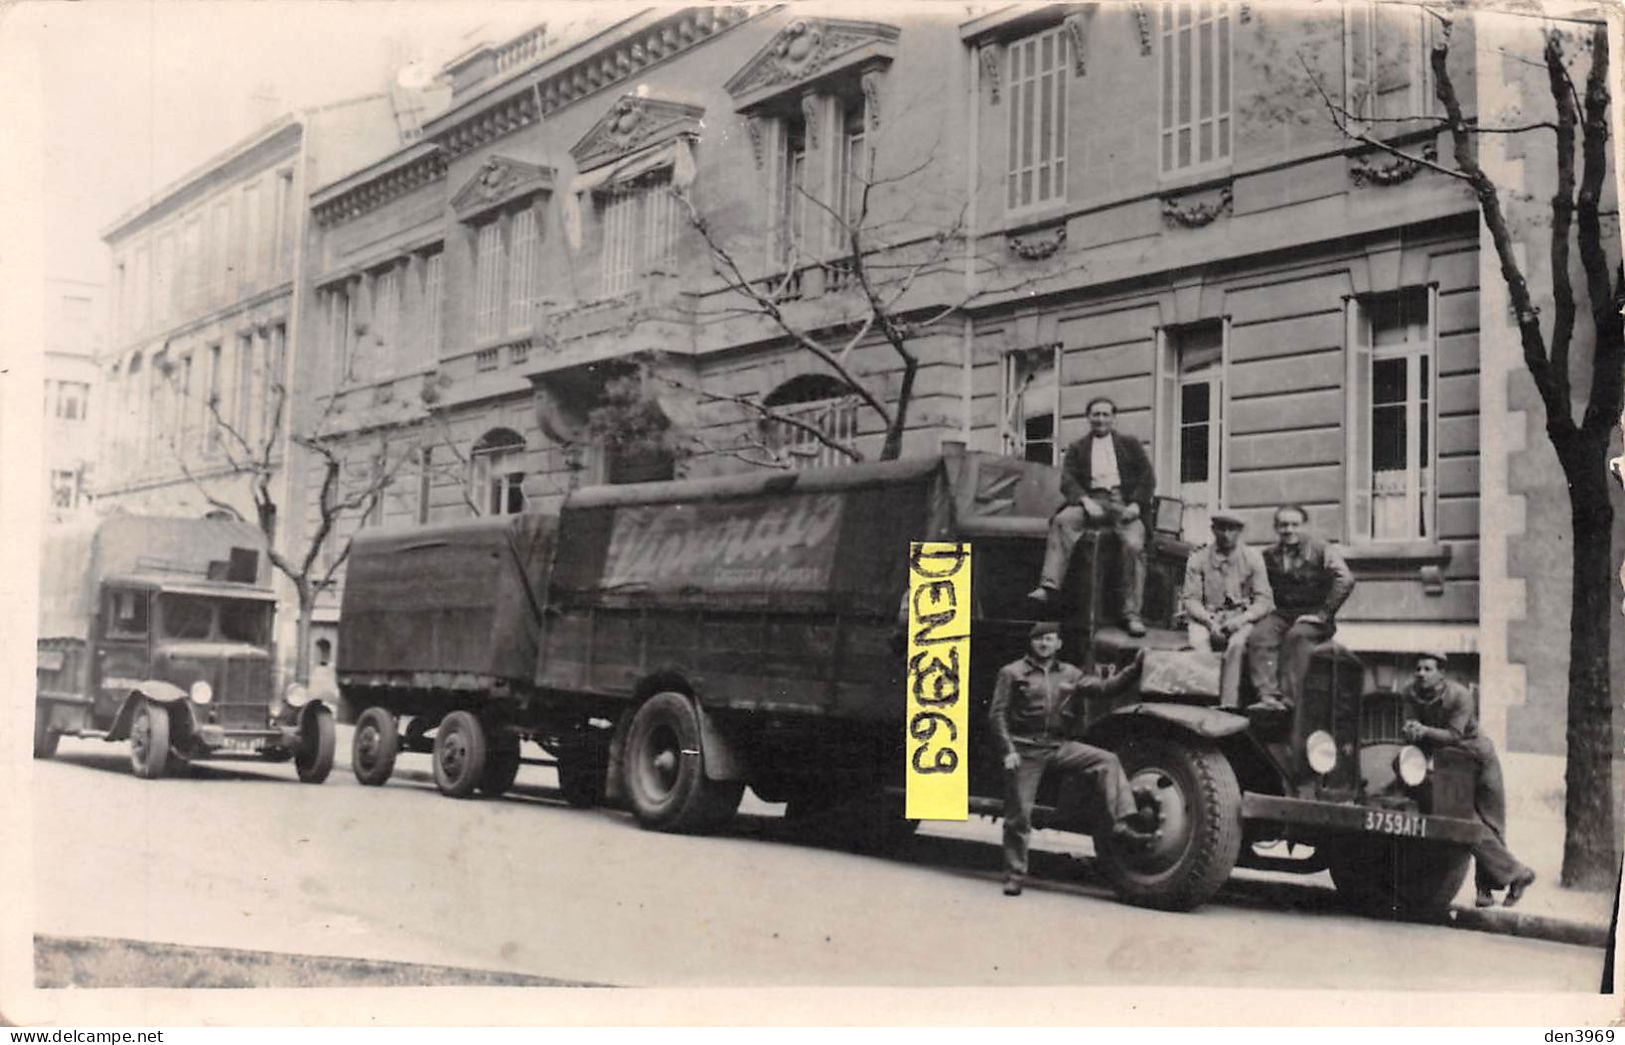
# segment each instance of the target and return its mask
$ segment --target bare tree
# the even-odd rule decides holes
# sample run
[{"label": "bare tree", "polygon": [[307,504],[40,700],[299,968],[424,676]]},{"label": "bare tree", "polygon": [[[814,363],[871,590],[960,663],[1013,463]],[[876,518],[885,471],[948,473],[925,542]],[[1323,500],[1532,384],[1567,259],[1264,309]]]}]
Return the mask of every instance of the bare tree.
[{"label": "bare tree", "polygon": [[[1608,484],[1608,449],[1615,424],[1620,423],[1625,371],[1625,331],[1620,310],[1625,301],[1625,271],[1612,268],[1604,241],[1602,199],[1609,172],[1609,42],[1605,23],[1586,24],[1579,35],[1580,49],[1591,54],[1582,89],[1571,72],[1564,28],[1548,23],[1541,62],[1551,100],[1553,118],[1498,126],[1465,113],[1449,66],[1452,19],[1430,9],[1438,27],[1429,59],[1442,115],[1410,115],[1389,122],[1447,131],[1453,148],[1452,163],[1394,143],[1336,101],[1302,55],[1299,59],[1336,127],[1344,136],[1465,184],[1473,194],[1490,236],[1517,325],[1524,362],[1544,407],[1546,433],[1560,463],[1569,493],[1573,536],[1571,625],[1568,678],[1565,834],[1562,880],[1567,885],[1600,888],[1616,883],[1619,868],[1611,770],[1615,742],[1610,677],[1612,513]],[[1549,134],[1558,184],[1550,202],[1549,254],[1554,304],[1549,333],[1533,298],[1502,198],[1526,199],[1510,186],[1498,185],[1479,163],[1477,141],[1484,135],[1530,135]],[[1571,249],[1577,248],[1593,345],[1588,359],[1570,357],[1580,308],[1571,276]],[[1576,422],[1571,398],[1574,367],[1588,367],[1589,390],[1582,417]]]},{"label": "bare tree", "polygon": [[318,417],[308,426],[287,434],[291,445],[307,453],[319,477],[314,524],[297,548],[282,547],[282,506],[278,505],[277,476],[283,469],[301,466],[297,460],[284,460],[283,441],[289,422],[289,393],[282,375],[267,368],[262,375],[267,393],[260,422],[253,425],[250,411],[238,411],[238,418],[226,417],[219,394],[193,398],[188,388],[178,388],[179,399],[197,398],[206,413],[211,448],[219,460],[201,473],[185,448],[170,441],[178,467],[207,504],[240,520],[244,514],[217,491],[221,480],[245,480],[256,524],[264,536],[268,561],[293,584],[297,606],[295,680],[307,684],[310,676],[310,630],[318,598],[331,589],[350,552],[350,539],[341,535],[349,523],[362,521],[376,511],[401,466],[413,455],[415,440],[396,431],[378,437],[375,452],[359,465],[344,452],[355,441],[335,428],[337,397],[329,397]]}]

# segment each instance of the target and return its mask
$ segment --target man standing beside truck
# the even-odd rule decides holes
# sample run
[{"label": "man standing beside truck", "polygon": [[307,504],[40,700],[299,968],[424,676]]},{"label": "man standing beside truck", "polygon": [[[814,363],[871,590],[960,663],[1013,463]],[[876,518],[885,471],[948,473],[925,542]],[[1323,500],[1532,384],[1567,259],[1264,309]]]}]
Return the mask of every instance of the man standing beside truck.
[{"label": "man standing beside truck", "polygon": [[1278,542],[1262,553],[1275,606],[1272,612],[1257,622],[1248,640],[1248,659],[1259,708],[1281,712],[1297,705],[1314,647],[1335,635],[1335,614],[1352,592],[1356,580],[1337,548],[1304,533],[1308,520],[1307,510],[1294,503],[1278,507],[1273,520]]},{"label": "man standing beside truck", "polygon": [[1476,766],[1474,807],[1486,831],[1473,849],[1477,907],[1494,905],[1494,890],[1506,888],[1503,906],[1515,906],[1536,877],[1535,872],[1518,861],[1506,846],[1506,795],[1494,743],[1479,733],[1473,697],[1467,687],[1445,677],[1446,654],[1425,652],[1418,657],[1413,681],[1403,692],[1406,719],[1401,727],[1405,738],[1430,753],[1442,747],[1452,747],[1471,755]]},{"label": "man standing beside truck", "polygon": [[1150,517],[1155,486],[1154,469],[1138,439],[1115,432],[1117,409],[1111,398],[1097,397],[1085,407],[1091,432],[1068,447],[1064,459],[1061,482],[1066,504],[1051,518],[1040,584],[1028,597],[1044,605],[1052,605],[1065,580],[1074,546],[1087,527],[1108,527],[1116,531],[1121,548],[1121,622],[1130,636],[1138,637],[1147,634],[1141,615],[1145,576],[1146,519]]},{"label": "man standing beside truck", "polygon": [[1093,678],[1057,657],[1062,643],[1056,622],[1039,622],[1030,629],[1028,655],[1004,666],[999,672],[990,711],[991,726],[1006,772],[1004,841],[1005,895],[1020,895],[1028,867],[1032,812],[1043,773],[1050,768],[1086,779],[1104,807],[1114,835],[1128,842],[1143,842],[1155,837],[1139,829],[1137,804],[1129,781],[1114,753],[1069,738],[1075,721],[1082,714],[1084,697],[1112,698],[1130,689],[1140,675],[1145,653],[1142,649],[1129,667],[1105,679]]},{"label": "man standing beside truck", "polygon": [[1268,615],[1274,604],[1266,567],[1259,552],[1240,543],[1244,522],[1238,516],[1225,512],[1214,512],[1210,518],[1213,542],[1191,554],[1186,563],[1181,608],[1187,618],[1189,641],[1197,650],[1222,652],[1220,694],[1222,707],[1239,707],[1240,685],[1247,641],[1256,622]]}]

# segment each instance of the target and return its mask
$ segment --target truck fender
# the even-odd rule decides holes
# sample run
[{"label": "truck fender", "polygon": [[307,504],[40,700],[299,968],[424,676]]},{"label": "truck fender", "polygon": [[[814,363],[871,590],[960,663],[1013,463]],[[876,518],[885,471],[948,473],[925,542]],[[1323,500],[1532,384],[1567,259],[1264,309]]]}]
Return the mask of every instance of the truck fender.
[{"label": "truck fender", "polygon": [[1206,740],[1215,741],[1244,732],[1249,726],[1249,721],[1245,716],[1220,708],[1156,702],[1141,702],[1123,706],[1114,710],[1091,726],[1084,739],[1109,748],[1125,734],[1152,724],[1165,725]]},{"label": "truck fender", "polygon": [[127,739],[130,724],[137,706],[144,701],[185,708],[187,712],[187,732],[191,730],[189,695],[174,684],[160,680],[149,679],[141,682],[125,699],[106,738],[111,741]]},{"label": "truck fender", "polygon": [[745,779],[746,767],[734,744],[717,725],[714,718],[696,699],[694,703],[700,727],[703,767],[707,778],[716,781],[729,781]]}]

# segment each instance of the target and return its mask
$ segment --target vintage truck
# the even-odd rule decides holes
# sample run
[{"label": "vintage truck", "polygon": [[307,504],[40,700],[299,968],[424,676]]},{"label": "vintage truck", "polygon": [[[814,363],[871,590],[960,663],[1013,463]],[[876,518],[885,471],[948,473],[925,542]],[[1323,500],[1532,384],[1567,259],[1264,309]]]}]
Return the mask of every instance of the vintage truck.
[{"label": "vintage truck", "polygon": [[116,515],[103,520],[49,527],[42,545],[34,758],[52,758],[62,735],[129,741],[131,767],[138,777],[154,778],[189,760],[230,756],[294,762],[299,780],[320,784],[332,769],[336,739],[331,709],[296,683],[274,693],[272,629],[275,603],[260,550],[264,541],[255,527],[237,521]]},{"label": "vintage truck", "polygon": [[[905,756],[903,614],[910,540],[969,541],[973,548],[969,787],[973,812],[1002,813],[1003,771],[988,734],[987,710],[996,669],[1023,654],[1034,611],[1025,594],[1038,573],[1048,518],[1060,502],[1058,472],[1045,466],[949,448],[942,456],[799,472],[583,489],[570,496],[557,517],[523,516],[357,538],[341,613],[339,681],[348,702],[360,709],[355,770],[365,783],[382,782],[399,744],[434,752],[436,780],[448,795],[503,791],[512,781],[521,739],[535,740],[554,754],[567,800],[625,803],[645,828],[703,832],[729,820],[747,786],[798,822],[843,825],[870,842],[908,833],[899,799]],[[1187,910],[1211,898],[1236,865],[1302,872],[1329,870],[1338,888],[1365,907],[1420,910],[1446,906],[1461,885],[1480,827],[1473,815],[1471,765],[1447,751],[1429,757],[1400,739],[1398,695],[1368,690],[1359,660],[1331,644],[1316,653],[1301,706],[1289,717],[1250,716],[1218,708],[1214,697],[1181,684],[1086,708],[1080,738],[1116,750],[1138,789],[1154,798],[1161,834],[1152,846],[1125,850],[1103,831],[1095,842],[1101,868],[1123,898],[1146,905]],[[1154,542],[1146,609],[1154,629],[1138,641],[1103,623],[1100,607],[1114,599],[1108,536],[1085,535],[1062,595],[1064,655],[1092,670],[1130,659],[1141,645],[1168,659],[1185,644],[1172,616],[1187,546],[1160,534]],[[1096,827],[1052,782],[1041,794],[1040,824],[1089,834]],[[398,716],[415,715],[403,741]]]}]

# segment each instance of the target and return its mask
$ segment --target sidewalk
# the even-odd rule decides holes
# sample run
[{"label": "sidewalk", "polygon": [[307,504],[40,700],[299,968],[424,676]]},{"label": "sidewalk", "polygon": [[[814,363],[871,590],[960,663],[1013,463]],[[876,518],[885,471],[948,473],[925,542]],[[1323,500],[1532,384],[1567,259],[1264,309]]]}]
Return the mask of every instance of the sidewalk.
[{"label": "sidewalk", "polygon": [[[1588,892],[1564,888],[1559,885],[1564,831],[1563,819],[1539,815],[1530,803],[1518,812],[1523,815],[1509,817],[1507,828],[1509,846],[1518,858],[1537,872],[1538,879],[1515,908],[1507,910],[1499,906],[1482,910],[1493,918],[1500,914],[1549,919],[1588,927],[1606,933],[1612,923],[1614,892]],[[1473,911],[1475,891],[1470,874],[1455,902],[1455,907]],[[1505,895],[1497,894],[1498,901]]]}]

